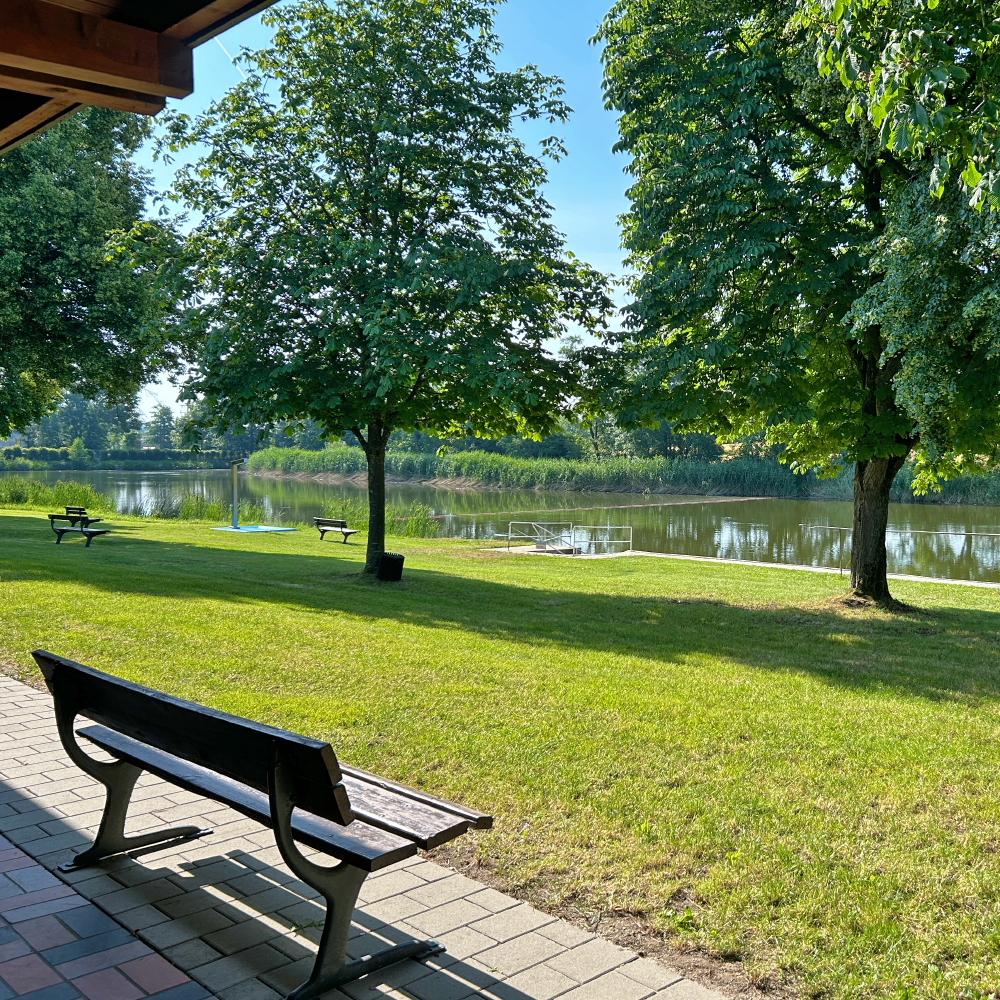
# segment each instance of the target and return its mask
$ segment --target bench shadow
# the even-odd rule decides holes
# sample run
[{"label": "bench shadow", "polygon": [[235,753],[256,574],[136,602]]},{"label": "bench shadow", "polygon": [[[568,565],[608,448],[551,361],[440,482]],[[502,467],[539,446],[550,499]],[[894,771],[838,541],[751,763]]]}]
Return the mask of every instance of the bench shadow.
[{"label": "bench shadow", "polygon": [[[129,526],[85,549],[45,541],[38,518],[3,517],[7,545],[0,549],[0,579],[84,583],[92,590],[174,600],[209,597],[239,605],[263,602],[321,616],[334,611],[358,618],[467,633],[489,639],[637,657],[664,664],[688,664],[699,655],[722,657],[756,670],[806,672],[851,689],[899,689],[930,700],[999,698],[1000,690],[1000,611],[939,606],[905,617],[860,615],[837,607],[745,607],[723,600],[578,592],[448,574],[439,570],[408,568],[402,584],[380,585],[360,577],[357,548],[316,541],[317,555],[242,549],[221,542],[208,546],[141,538],[138,526]],[[902,642],[919,642],[924,654],[919,663],[906,656]]]},{"label": "bench shadow", "polygon": [[[246,961],[265,965],[260,950],[263,946],[283,957],[284,965],[257,973],[255,978],[283,997],[306,980],[311,971],[326,911],[320,895],[286,871],[243,849],[214,853],[209,839],[170,849],[196,853],[198,858],[169,867],[156,864],[163,847],[111,858],[78,872],[63,874],[56,869],[93,838],[38,802],[29,792],[0,780],[0,834],[116,920],[124,913],[121,900],[127,889],[135,891],[127,906],[149,911],[144,920],[118,920],[131,932],[209,990],[221,989],[213,963],[238,963],[240,952],[248,954]],[[380,995],[379,987],[404,988],[421,980],[422,995],[431,997],[467,982],[471,992],[488,988],[497,1000],[532,1000],[531,996],[503,982],[503,978],[468,960],[459,946],[457,954],[446,953],[421,963],[409,959],[342,987],[349,995]],[[430,937],[401,920],[388,921],[365,909],[385,902],[394,894],[377,889],[379,880],[403,871],[412,861],[390,867],[368,878],[353,917],[347,955],[355,960],[408,941]],[[178,887],[174,895],[164,895],[164,883]],[[332,863],[332,859],[316,856],[319,863]],[[428,979],[440,972],[441,983]],[[366,904],[365,897],[379,902]]]}]

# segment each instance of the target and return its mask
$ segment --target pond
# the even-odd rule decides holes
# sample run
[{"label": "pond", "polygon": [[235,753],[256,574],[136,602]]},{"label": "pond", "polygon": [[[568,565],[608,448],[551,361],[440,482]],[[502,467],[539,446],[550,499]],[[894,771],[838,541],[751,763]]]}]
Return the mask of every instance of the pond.
[{"label": "pond", "polygon": [[[832,528],[851,526],[851,508],[849,503],[803,500],[672,497],[656,495],[522,491],[447,490],[417,485],[389,486],[388,502],[402,508],[417,500],[442,516],[442,536],[484,540],[507,533],[511,521],[631,527],[634,549],[835,568],[849,565],[850,535]],[[1000,582],[1000,508],[925,504],[891,506],[888,552],[890,572],[986,582]],[[163,494],[189,492],[229,498],[228,471],[194,470],[170,472],[34,472],[21,475],[47,480],[74,478],[112,496],[119,511],[139,509]],[[324,502],[337,495],[365,498],[364,488],[348,484],[329,485],[309,480],[278,479],[244,474],[240,478],[241,496],[262,502],[271,522],[306,522],[321,512]]]}]

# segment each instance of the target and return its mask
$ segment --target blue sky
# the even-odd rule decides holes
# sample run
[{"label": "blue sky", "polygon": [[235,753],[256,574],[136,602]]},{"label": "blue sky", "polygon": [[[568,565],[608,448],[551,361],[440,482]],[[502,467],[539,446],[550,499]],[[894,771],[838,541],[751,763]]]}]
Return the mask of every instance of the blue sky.
[{"label": "blue sky", "polygon": [[[600,270],[622,273],[617,217],[626,208],[624,159],[611,153],[617,137],[615,117],[602,107],[600,51],[589,43],[611,0],[510,0],[499,7],[496,29],[505,47],[499,61],[501,68],[513,68],[534,62],[542,72],[562,77],[566,85],[566,99],[575,112],[569,123],[557,131],[565,139],[570,155],[561,162],[549,165],[550,181],[547,193],[557,226],[566,234],[568,249]],[[269,42],[269,32],[256,16],[195,50],[195,93],[186,99],[169,103],[194,115],[241,79],[222,47],[235,56],[241,47],[258,48]],[[163,382],[144,391],[140,401],[144,413],[161,401],[175,406],[175,389]],[[148,149],[138,159],[153,172],[156,188],[166,188],[170,182],[170,169],[154,162]]]}]

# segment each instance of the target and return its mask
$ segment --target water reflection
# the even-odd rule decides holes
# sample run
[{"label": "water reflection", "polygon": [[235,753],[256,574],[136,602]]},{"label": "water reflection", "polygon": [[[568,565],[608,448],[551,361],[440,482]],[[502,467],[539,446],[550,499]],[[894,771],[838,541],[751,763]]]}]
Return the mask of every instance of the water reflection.
[{"label": "water reflection", "polygon": [[[404,508],[415,500],[428,505],[442,520],[443,536],[486,540],[506,533],[511,520],[565,522],[601,528],[631,526],[634,549],[834,568],[850,565],[850,533],[819,529],[851,525],[850,503],[768,499],[756,500],[527,491],[461,491],[398,485],[388,488],[388,502]],[[890,572],[1000,583],[1000,508],[922,504],[891,506],[888,557]],[[161,497],[190,491],[209,498],[228,497],[228,472],[222,469],[168,472],[56,472],[24,473],[41,479],[76,478],[112,495],[120,512],[147,507]],[[241,494],[262,504],[270,521],[307,522],[336,494],[361,498],[367,493],[362,486],[242,475]],[[604,550],[590,542],[608,535],[593,531],[581,535],[588,551]]]}]

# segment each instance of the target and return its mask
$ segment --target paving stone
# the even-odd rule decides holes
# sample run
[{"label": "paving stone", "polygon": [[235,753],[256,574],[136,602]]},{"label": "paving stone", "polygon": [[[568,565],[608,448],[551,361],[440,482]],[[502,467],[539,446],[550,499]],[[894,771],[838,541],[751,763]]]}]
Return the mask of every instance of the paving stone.
[{"label": "paving stone", "polygon": [[159,955],[151,955],[119,965],[119,970],[149,994],[155,994],[190,981],[188,977]]},{"label": "paving stone", "polygon": [[[38,951],[75,941],[77,936],[54,916],[49,915],[20,923],[17,932],[32,948]],[[0,934],[0,944],[4,941]]]},{"label": "paving stone", "polygon": [[284,997],[309,979],[314,966],[314,955],[290,963],[262,974],[259,979]]},{"label": "paving stone", "polygon": [[422,1000],[466,1000],[479,994],[479,989],[466,981],[449,976],[446,972],[436,972],[428,976],[409,984],[406,988],[406,992]]},{"label": "paving stone", "polygon": [[170,918],[152,905],[144,905],[116,914],[116,918],[121,924],[134,931],[141,931],[162,923],[167,922]]},{"label": "paving stone", "polygon": [[32,950],[30,945],[24,940],[17,938],[4,944],[0,944],[0,962],[4,962],[30,954]]},{"label": "paving stone", "polygon": [[407,922],[425,933],[434,937],[452,930],[460,926],[464,926],[489,915],[489,911],[464,899],[460,899],[455,901],[409,917]]},{"label": "paving stone", "polygon": [[191,981],[158,993],[154,994],[155,1000],[211,1000],[212,996],[204,987],[197,983]]},{"label": "paving stone", "polygon": [[26,906],[4,913],[4,917],[8,922],[15,924],[41,916],[56,913],[61,914],[71,909],[87,905],[87,901],[81,897],[75,895],[55,899]]},{"label": "paving stone", "polygon": [[228,927],[222,930],[204,935],[203,939],[212,947],[224,954],[233,954],[269,940],[281,933],[259,920],[247,920]]},{"label": "paving stone", "polygon": [[682,976],[674,970],[669,969],[649,959],[638,959],[622,966],[616,971],[654,990],[660,990],[682,980]]},{"label": "paving stone", "polygon": [[595,979],[564,994],[565,1000],[640,1000],[651,995],[650,989],[616,972],[609,972]]},{"label": "paving stone", "polygon": [[427,883],[408,870],[395,870],[369,879],[363,884],[359,899],[366,903],[372,903],[414,889],[424,887]]},{"label": "paving stone", "polygon": [[197,969],[197,979],[211,990],[216,991],[259,976],[289,962],[286,956],[266,944],[262,944],[237,954],[225,957]]},{"label": "paving stone", "polygon": [[283,996],[255,978],[248,981],[218,992],[219,1000],[279,1000]]},{"label": "paving stone", "polygon": [[574,947],[586,941],[595,939],[595,935],[565,921],[560,920],[540,928],[538,932],[567,948]]},{"label": "paving stone", "polygon": [[609,942],[597,938],[563,953],[547,962],[549,966],[577,981],[583,983],[617,967],[633,958],[632,953]]},{"label": "paving stone", "polygon": [[492,888],[485,888],[467,897],[468,901],[494,913],[503,911],[517,905],[517,901],[511,897],[503,894]]},{"label": "paving stone", "polygon": [[39,990],[61,982],[63,978],[48,964],[37,955],[31,954],[0,963],[0,979],[16,993],[20,995]]},{"label": "paving stone", "polygon": [[479,890],[480,885],[460,875],[455,875],[406,892],[409,897],[429,907],[435,907],[471,894]]},{"label": "paving stone", "polygon": [[463,926],[444,934],[439,935],[437,939],[446,949],[447,954],[458,960],[463,960],[486,950],[496,944],[494,940],[468,927]]},{"label": "paving stone", "polygon": [[56,965],[56,970],[67,979],[72,979],[134,959],[150,954],[150,949],[139,941],[133,939],[131,942]]},{"label": "paving stone", "polygon": [[100,906],[112,915],[135,907],[142,904],[156,903],[166,899],[183,894],[183,890],[167,879],[162,878],[153,882],[104,894],[98,897],[100,901]]},{"label": "paving stone", "polygon": [[89,1000],[140,1000],[145,994],[115,969],[109,968],[74,980],[73,985]]},{"label": "paving stone", "polygon": [[232,921],[215,910],[209,909],[177,919],[168,921],[146,928],[140,936],[154,948],[161,950],[224,928],[232,925]]},{"label": "paving stone", "polygon": [[55,876],[37,864],[32,866],[9,871],[6,876],[24,891],[29,892],[54,887],[62,884]]},{"label": "paving stone", "polygon": [[484,996],[492,1000],[549,1000],[578,985],[575,981],[545,966],[541,965],[523,971],[514,976],[483,991]]},{"label": "paving stone", "polygon": [[38,949],[45,960],[56,966],[76,959],[130,943],[134,938],[128,930],[118,927],[111,931],[67,943],[46,949]]},{"label": "paving stone", "polygon": [[524,903],[500,912],[473,924],[472,928],[501,942],[509,940],[520,935],[554,922],[555,918],[545,915]]},{"label": "paving stone", "polygon": [[173,947],[164,949],[163,954],[174,964],[184,971],[188,972],[210,963],[222,957],[220,953],[211,948],[199,938],[195,938]]},{"label": "paving stone", "polygon": [[488,967],[498,969],[506,978],[562,953],[562,947],[550,939],[536,933],[529,933],[489,949],[477,955],[477,961]]}]

